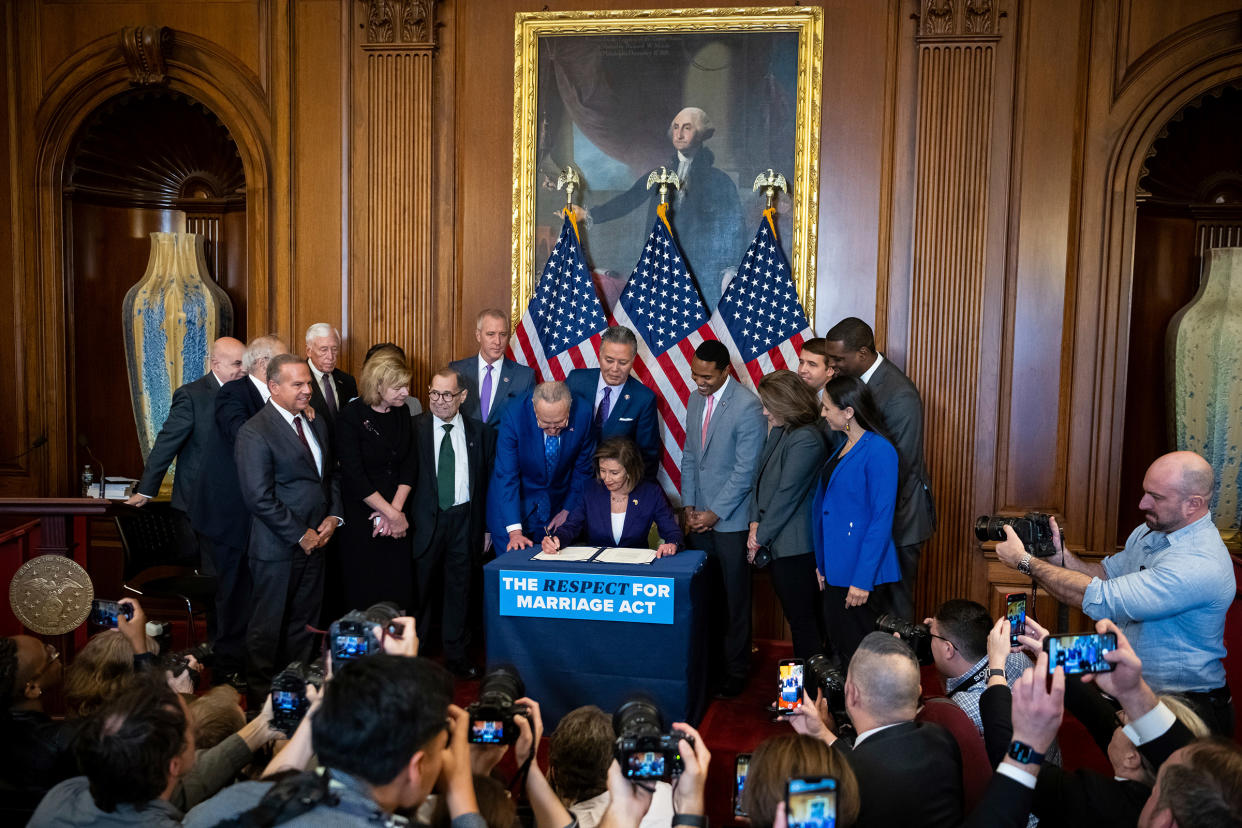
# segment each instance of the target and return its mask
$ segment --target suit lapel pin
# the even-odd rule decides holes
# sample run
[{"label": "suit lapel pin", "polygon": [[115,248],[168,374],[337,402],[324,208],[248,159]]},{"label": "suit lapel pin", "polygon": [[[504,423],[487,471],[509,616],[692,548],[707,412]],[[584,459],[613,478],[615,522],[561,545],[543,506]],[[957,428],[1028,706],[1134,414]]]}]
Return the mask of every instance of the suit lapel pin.
[{"label": "suit lapel pin", "polygon": [[630,399],[630,395],[628,394],[624,394],[623,397],[624,400],[626,400]]},{"label": "suit lapel pin", "polygon": [[638,501],[636,498],[632,500],[632,504],[636,506],[638,505]]},{"label": "suit lapel pin", "polygon": [[502,382],[507,383],[510,381],[508,377],[503,377],[502,380]]}]

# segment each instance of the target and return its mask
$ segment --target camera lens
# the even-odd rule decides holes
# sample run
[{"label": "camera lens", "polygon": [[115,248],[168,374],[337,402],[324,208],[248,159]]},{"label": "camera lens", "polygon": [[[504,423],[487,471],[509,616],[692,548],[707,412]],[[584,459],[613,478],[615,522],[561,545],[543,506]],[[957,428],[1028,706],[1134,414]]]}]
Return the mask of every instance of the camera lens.
[{"label": "camera lens", "polygon": [[650,698],[640,695],[629,697],[615,712],[613,718],[614,732],[620,737],[658,736],[663,730],[663,719],[658,707]]},{"label": "camera lens", "polygon": [[479,699],[490,704],[505,707],[513,704],[515,700],[525,695],[525,689],[524,684],[516,669],[510,665],[496,665],[490,669],[481,681]]}]

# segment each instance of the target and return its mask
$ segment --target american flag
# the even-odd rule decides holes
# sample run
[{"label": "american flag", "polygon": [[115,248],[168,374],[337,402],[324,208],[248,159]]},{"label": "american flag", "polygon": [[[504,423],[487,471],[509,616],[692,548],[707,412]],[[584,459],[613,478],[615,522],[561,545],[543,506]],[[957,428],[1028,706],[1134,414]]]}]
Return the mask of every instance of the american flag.
[{"label": "american flag", "polygon": [[681,457],[685,438],[686,405],[693,386],[688,374],[695,348],[705,340],[716,339],[698,289],[687,270],[682,254],[672,236],[665,218],[666,205],[660,205],[659,214],[638,261],[614,309],[614,323],[630,328],[637,335],[639,350],[633,368],[639,379],[656,393],[663,437],[663,453],[657,478],[674,503],[679,503]]},{"label": "american flag", "polygon": [[710,322],[716,336],[727,346],[734,361],[734,370],[745,384],[755,388],[765,374],[781,369],[797,370],[799,349],[805,340],[814,337],[799,299],[788,261],[776,237],[773,209],[768,209],[735,277],[730,281]]},{"label": "american flag", "polygon": [[596,292],[590,270],[585,261],[580,244],[576,226],[567,213],[559,238],[550,255],[526,310],[515,332],[516,347],[511,345],[512,359],[534,369],[537,381],[563,380],[573,368],[598,367],[597,353],[601,332],[609,325]]}]

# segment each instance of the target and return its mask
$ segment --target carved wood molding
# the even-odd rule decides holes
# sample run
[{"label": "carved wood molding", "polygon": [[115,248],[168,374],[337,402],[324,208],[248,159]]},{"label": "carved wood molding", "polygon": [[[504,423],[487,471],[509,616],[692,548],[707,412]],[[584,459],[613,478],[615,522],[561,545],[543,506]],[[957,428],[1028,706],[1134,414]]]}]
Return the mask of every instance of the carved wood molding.
[{"label": "carved wood molding", "polygon": [[912,16],[918,21],[917,39],[922,40],[930,38],[995,37],[999,34],[999,22],[1007,14],[997,8],[999,0],[920,0],[920,12]]},{"label": "carved wood molding", "polygon": [[122,28],[119,35],[121,50],[130,73],[132,83],[136,85],[163,84],[166,79],[166,54],[171,51],[174,41],[172,29],[166,27],[138,26]]},{"label": "carved wood molding", "polygon": [[415,45],[434,48],[434,9],[436,0],[360,0],[366,7],[366,43],[381,45]]}]

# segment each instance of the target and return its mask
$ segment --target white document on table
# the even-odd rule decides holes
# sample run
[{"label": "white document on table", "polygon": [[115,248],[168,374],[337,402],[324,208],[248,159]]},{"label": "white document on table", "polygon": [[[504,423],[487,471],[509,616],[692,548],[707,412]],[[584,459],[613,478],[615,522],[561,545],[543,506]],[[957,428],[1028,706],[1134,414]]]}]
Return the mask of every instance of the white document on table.
[{"label": "white document on table", "polygon": [[557,553],[549,554],[541,551],[529,560],[581,562],[590,560],[599,551],[599,547],[572,546],[560,549]]},{"label": "white document on table", "polygon": [[657,553],[653,550],[645,548],[626,548],[610,547],[604,549],[594,558],[595,562],[631,564],[649,564],[656,559]]}]

